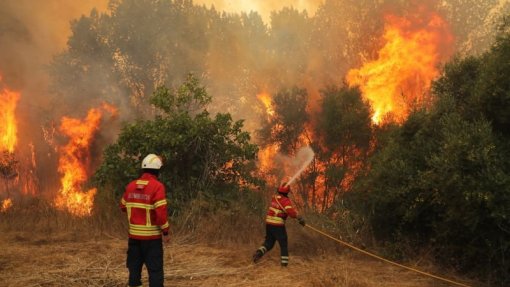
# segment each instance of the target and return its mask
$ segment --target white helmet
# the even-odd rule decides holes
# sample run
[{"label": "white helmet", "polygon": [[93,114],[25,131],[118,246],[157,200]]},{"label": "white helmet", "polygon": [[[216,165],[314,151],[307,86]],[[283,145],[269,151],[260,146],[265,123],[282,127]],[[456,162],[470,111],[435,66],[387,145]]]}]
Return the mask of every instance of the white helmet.
[{"label": "white helmet", "polygon": [[162,161],[160,157],[154,154],[149,154],[143,159],[142,164],[142,169],[154,169],[159,170],[162,166],[163,165]]}]

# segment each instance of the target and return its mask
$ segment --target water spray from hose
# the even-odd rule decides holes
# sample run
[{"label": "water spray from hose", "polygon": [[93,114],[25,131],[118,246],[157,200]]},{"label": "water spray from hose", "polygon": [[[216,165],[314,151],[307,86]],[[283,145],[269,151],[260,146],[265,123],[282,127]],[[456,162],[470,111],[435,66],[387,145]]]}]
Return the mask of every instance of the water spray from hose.
[{"label": "water spray from hose", "polygon": [[299,150],[296,156],[296,158],[301,165],[300,169],[286,182],[285,186],[289,186],[308,166],[310,164],[314,157],[314,153],[312,149],[311,148],[307,146],[308,147],[304,147]]}]

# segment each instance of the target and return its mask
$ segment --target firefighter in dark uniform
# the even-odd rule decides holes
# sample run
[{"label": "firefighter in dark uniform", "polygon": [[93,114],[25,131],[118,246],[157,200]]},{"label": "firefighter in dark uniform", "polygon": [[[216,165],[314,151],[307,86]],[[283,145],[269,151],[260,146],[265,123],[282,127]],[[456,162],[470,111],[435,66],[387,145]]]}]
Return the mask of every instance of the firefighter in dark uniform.
[{"label": "firefighter in dark uniform", "polygon": [[164,184],[157,180],[162,163],[161,158],[153,154],[149,154],[142,160],[142,174],[140,178],[129,183],[126,188],[120,204],[121,210],[127,213],[129,225],[129,233],[127,257],[127,267],[129,271],[129,286],[142,286],[141,277],[142,266],[145,264],[147,268],[149,276],[149,286],[154,287],[159,287],[163,286],[164,279],[163,268],[163,241],[168,244],[169,238],[169,224],[167,218],[167,204]]},{"label": "firefighter in dark uniform", "polygon": [[264,254],[273,248],[276,241],[279,243],[281,255],[281,266],[287,267],[289,261],[287,232],[286,231],[285,224],[287,217],[296,218],[302,226],[305,226],[305,222],[303,218],[299,216],[291,201],[288,197],[290,191],[290,187],[284,183],[277,190],[277,194],[273,195],[269,209],[266,218],[266,233],[265,240],[262,246],[256,250],[252,258],[254,263],[256,263],[261,259]]}]

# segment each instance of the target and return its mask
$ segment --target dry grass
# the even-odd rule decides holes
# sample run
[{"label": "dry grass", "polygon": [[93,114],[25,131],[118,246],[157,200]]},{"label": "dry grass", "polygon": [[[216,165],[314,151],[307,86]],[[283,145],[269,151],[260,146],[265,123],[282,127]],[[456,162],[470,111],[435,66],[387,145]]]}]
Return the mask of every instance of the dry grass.
[{"label": "dry grass", "polygon": [[[411,287],[434,286],[446,286],[419,276],[375,262],[346,255],[340,256],[325,256],[311,260],[300,257],[296,250],[289,268],[279,268],[277,252],[274,252],[257,265],[251,264],[249,260],[253,248],[244,247],[236,249],[221,249],[205,245],[184,243],[177,237],[171,244],[165,247],[165,277],[168,285],[175,286],[327,286],[406,286]],[[77,240],[74,235],[63,235],[50,239],[41,238],[37,236],[11,235],[1,240],[0,248],[4,252],[0,257],[0,278],[1,286],[126,286],[127,271],[124,265],[126,246],[126,240],[107,238],[100,240]]]},{"label": "dry grass", "polygon": [[[308,258],[301,256],[299,250],[292,250],[290,267],[286,268],[279,267],[278,249],[274,250],[257,265],[251,264],[250,256],[256,246],[233,246],[228,249],[191,242],[182,237],[173,239],[172,243],[165,247],[165,277],[168,286],[304,286],[348,286],[352,287],[397,286],[407,287],[448,286],[437,281],[347,252],[343,254],[332,254]],[[118,238],[87,239],[86,234],[79,236],[75,234],[61,234],[50,238],[30,233],[2,233],[0,244],[0,286],[125,286],[127,275],[125,266],[126,240]],[[144,278],[146,286],[146,272]]]},{"label": "dry grass", "polygon": [[[239,224],[234,228],[220,228],[221,222],[212,220],[207,233],[213,234],[213,229],[220,233],[231,232],[229,236],[207,236],[203,234],[182,232],[173,235],[172,241],[165,249],[165,276],[167,286],[232,286],[241,287],[256,286],[265,287],[276,286],[311,287],[334,286],[365,287],[432,287],[450,286],[439,281],[374,260],[336,245],[326,238],[310,233],[296,224],[289,224],[289,229],[291,260],[288,268],[279,267],[279,250],[276,246],[261,262],[255,265],[250,262],[251,255],[263,238],[263,226],[251,224],[241,230]],[[39,207],[37,215],[24,208],[0,214],[0,286],[126,286],[128,273],[125,264],[127,245],[122,216],[115,213],[78,220],[49,208]],[[148,287],[146,270],[144,270],[144,284]],[[236,240],[229,240],[235,237],[235,231],[241,233]],[[428,271],[436,272],[431,265]]]}]

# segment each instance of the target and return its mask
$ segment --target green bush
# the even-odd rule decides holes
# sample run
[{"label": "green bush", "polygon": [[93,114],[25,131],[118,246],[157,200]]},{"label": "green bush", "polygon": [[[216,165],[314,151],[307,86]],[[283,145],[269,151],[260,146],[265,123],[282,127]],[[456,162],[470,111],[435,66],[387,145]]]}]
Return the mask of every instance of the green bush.
[{"label": "green bush", "polygon": [[169,207],[173,214],[179,213],[184,205],[202,195],[218,199],[226,197],[228,190],[237,190],[242,186],[258,185],[261,181],[251,176],[251,172],[255,167],[254,162],[258,149],[256,145],[250,143],[250,134],[242,130],[243,121],[233,121],[229,114],[217,114],[213,119],[205,108],[211,98],[195,77],[191,76],[175,91],[164,87],[157,89],[150,101],[157,108],[158,114],[153,119],[139,120],[125,125],[115,143],[107,147],[104,153],[104,161],[95,175],[95,182],[100,186],[109,186],[119,198],[127,183],[139,176],[141,159],[150,152],[163,156],[164,164],[159,178],[168,189]]}]

